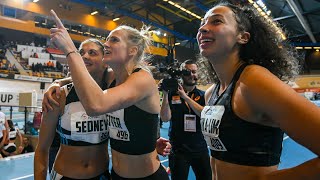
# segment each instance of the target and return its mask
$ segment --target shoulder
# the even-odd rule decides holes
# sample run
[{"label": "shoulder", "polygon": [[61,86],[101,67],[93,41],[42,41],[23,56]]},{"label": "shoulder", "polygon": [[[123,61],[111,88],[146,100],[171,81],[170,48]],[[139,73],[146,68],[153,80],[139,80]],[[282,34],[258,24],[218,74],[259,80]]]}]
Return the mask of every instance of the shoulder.
[{"label": "shoulder", "polygon": [[215,88],[216,84],[211,85],[205,92],[205,95],[204,95],[206,103],[208,101],[210,97],[213,92],[214,88]]}]

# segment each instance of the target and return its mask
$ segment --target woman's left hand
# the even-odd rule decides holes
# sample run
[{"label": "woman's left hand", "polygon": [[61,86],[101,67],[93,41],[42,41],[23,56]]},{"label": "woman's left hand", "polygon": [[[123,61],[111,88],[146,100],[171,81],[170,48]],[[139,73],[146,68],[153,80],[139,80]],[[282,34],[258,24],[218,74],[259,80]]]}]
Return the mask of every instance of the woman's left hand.
[{"label": "woman's left hand", "polygon": [[51,28],[50,31],[50,35],[51,41],[55,46],[66,54],[67,54],[70,52],[75,51],[77,50],[69,34],[59,18],[53,10],[50,11],[50,12],[53,17],[54,22],[55,21],[57,28]]}]

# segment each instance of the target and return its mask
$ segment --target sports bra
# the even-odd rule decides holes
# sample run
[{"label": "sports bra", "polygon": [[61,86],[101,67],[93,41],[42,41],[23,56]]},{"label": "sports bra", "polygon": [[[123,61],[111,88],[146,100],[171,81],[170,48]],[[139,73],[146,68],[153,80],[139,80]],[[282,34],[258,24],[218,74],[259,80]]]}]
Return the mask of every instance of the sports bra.
[{"label": "sports bra", "polygon": [[[158,120],[159,122],[158,114],[152,114],[142,110],[134,105],[111,113],[106,113],[109,130],[111,148],[119,152],[124,154],[137,155],[146,154],[151,152],[155,150],[156,146]],[[133,73],[137,72],[141,69],[139,67],[133,71]]]},{"label": "sports bra", "polygon": [[232,109],[232,98],[236,84],[243,70],[247,64],[243,64],[237,71],[227,88],[219,97],[218,95],[220,83],[217,84],[208,102],[208,106],[205,106],[201,114],[201,119],[202,131],[207,142],[211,150],[211,156],[217,159],[236,164],[252,166],[268,166],[277,165],[280,161],[280,159],[282,148],[283,133],[280,128],[266,126],[246,121],[237,116]]},{"label": "sports bra", "polygon": [[64,114],[59,117],[58,124],[56,130],[60,136],[60,143],[65,145],[74,146],[86,146],[97,145],[107,143],[108,139],[108,131],[107,120],[105,115],[93,116],[88,116],[77,95],[74,87],[72,82],[62,87],[66,94],[66,102],[64,110]]},{"label": "sports bra", "polygon": [[15,140],[17,135],[18,130],[19,132],[18,127],[12,127],[14,128],[10,128],[9,137],[10,140]]}]

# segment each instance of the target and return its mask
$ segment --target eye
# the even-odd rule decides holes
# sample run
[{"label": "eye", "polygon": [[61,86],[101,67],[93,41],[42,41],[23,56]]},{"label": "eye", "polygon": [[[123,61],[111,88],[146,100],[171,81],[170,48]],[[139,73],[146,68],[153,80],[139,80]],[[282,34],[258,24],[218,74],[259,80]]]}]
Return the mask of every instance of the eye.
[{"label": "eye", "polygon": [[109,37],[107,40],[107,41],[112,42],[118,42],[120,40],[118,38],[114,37]]},{"label": "eye", "polygon": [[90,56],[94,56],[98,55],[98,52],[94,50],[92,50],[92,49],[88,51],[88,53]]},{"label": "eye", "polygon": [[223,22],[222,20],[218,19],[214,19],[210,22],[213,24],[219,24]]}]

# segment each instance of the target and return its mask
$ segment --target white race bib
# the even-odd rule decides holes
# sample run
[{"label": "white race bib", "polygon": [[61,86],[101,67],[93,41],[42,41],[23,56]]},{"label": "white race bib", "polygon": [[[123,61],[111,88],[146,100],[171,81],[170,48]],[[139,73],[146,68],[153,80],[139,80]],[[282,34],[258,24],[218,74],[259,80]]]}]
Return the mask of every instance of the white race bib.
[{"label": "white race bib", "polygon": [[201,126],[202,132],[207,143],[210,148],[211,149],[217,151],[227,151],[222,141],[220,140],[219,135],[219,127],[221,123],[222,117],[225,111],[225,107],[221,105],[217,105],[215,106],[205,106],[201,113]]},{"label": "white race bib", "polygon": [[82,141],[97,144],[107,139],[108,139],[108,129],[107,122],[105,118],[105,115],[95,116],[88,116],[85,112],[81,111],[80,112],[76,112],[72,114],[71,115],[71,139],[77,141]]},{"label": "white race bib", "polygon": [[124,119],[124,111],[123,109],[111,113],[107,113],[106,116],[108,122],[109,132],[110,137],[117,140],[128,141],[130,141],[130,134],[125,124]]}]

